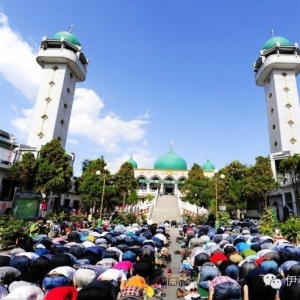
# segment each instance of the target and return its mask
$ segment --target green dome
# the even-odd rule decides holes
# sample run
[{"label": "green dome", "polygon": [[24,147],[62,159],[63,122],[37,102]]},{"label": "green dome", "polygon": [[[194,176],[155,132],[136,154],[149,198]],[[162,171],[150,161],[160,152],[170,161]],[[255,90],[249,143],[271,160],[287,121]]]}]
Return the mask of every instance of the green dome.
[{"label": "green dome", "polygon": [[137,169],[138,167],[137,163],[132,159],[132,156],[127,162],[131,163],[134,169]]},{"label": "green dome", "polygon": [[177,170],[187,170],[187,165],[185,160],[181,157],[176,154],[171,150],[169,150],[171,151],[157,159],[154,165],[154,169],[158,169]]},{"label": "green dome", "polygon": [[215,166],[208,160],[203,164],[202,169],[204,171],[213,171],[215,170]]},{"label": "green dome", "polygon": [[81,44],[80,42],[75,35],[70,32],[66,31],[62,31],[57,33],[51,38],[54,40],[61,40],[61,38],[64,38],[69,42],[74,45],[81,46]]},{"label": "green dome", "polygon": [[262,49],[262,50],[266,50],[271,48],[276,45],[277,42],[280,43],[281,46],[290,46],[290,43],[286,38],[282,37],[273,37],[267,41],[264,45]]}]

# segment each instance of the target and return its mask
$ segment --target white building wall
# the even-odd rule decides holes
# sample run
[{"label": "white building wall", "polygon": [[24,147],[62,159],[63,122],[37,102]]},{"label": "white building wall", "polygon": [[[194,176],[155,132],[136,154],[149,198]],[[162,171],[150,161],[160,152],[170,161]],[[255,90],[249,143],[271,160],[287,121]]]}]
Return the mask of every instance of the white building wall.
[{"label": "white building wall", "polygon": [[76,84],[76,80],[74,76],[72,77],[70,68],[65,64],[45,64],[42,80],[38,94],[30,131],[27,144],[39,148],[53,139],[60,138],[63,149],[65,147],[70,119],[73,100]]},{"label": "white building wall", "polygon": [[267,111],[269,138],[270,152],[275,153],[283,151],[290,151],[293,153],[300,153],[300,113],[298,93],[295,72],[290,70],[281,70],[275,69],[270,73],[269,82],[267,81],[265,85],[265,98]]}]

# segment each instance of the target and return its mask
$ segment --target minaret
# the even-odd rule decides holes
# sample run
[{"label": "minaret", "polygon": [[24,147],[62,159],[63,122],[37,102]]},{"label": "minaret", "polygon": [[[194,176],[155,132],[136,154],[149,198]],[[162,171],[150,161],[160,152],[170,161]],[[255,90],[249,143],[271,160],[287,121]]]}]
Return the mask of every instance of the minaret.
[{"label": "minaret", "polygon": [[[296,77],[299,73],[300,69],[300,53],[298,44],[291,45],[289,41],[282,37],[274,37],[272,30],[272,38],[267,41],[260,52],[260,56],[254,64],[253,68],[255,73],[256,84],[264,87],[267,114],[271,159],[276,160],[296,153],[300,153],[300,115],[299,100],[297,88]],[[275,166],[273,163],[273,171]]]},{"label": "minaret", "polygon": [[37,56],[37,62],[44,69],[35,107],[30,131],[27,143],[30,146],[39,149],[45,144],[53,139],[59,139],[63,148],[65,147],[68,131],[76,84],[85,80],[87,71],[88,61],[82,51],[81,45],[79,41],[71,31],[72,25],[69,32],[66,31],[58,32],[51,38],[43,37]]}]

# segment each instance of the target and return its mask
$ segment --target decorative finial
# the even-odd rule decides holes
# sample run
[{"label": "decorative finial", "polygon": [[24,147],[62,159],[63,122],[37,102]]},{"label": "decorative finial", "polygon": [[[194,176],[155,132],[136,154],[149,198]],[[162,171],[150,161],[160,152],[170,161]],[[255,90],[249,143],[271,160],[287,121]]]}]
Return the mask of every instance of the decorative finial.
[{"label": "decorative finial", "polygon": [[71,34],[73,27],[73,25],[70,25],[69,27],[69,31]]},{"label": "decorative finial", "polygon": [[132,160],[132,153],[131,151],[130,157]]},{"label": "decorative finial", "polygon": [[173,147],[174,141],[172,138],[170,145],[170,151],[173,151]]},{"label": "decorative finial", "polygon": [[272,37],[274,37],[274,30],[272,28],[270,32]]}]

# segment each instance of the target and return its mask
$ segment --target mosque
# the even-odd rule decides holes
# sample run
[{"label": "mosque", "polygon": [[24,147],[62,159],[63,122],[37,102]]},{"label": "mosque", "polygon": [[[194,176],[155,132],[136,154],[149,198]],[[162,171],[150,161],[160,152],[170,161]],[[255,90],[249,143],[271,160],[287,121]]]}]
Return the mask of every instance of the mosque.
[{"label": "mosque", "polygon": [[[157,191],[162,194],[178,195],[178,193],[181,189],[185,181],[188,177],[188,171],[186,160],[180,156],[175,153],[171,148],[169,152],[163,155],[156,160],[154,164],[153,169],[142,168],[138,168],[137,162],[131,157],[127,162],[131,163],[134,169],[134,175],[139,184],[140,190],[148,192],[159,190]],[[208,160],[201,166],[205,177],[213,177],[215,173],[215,166]]]}]

